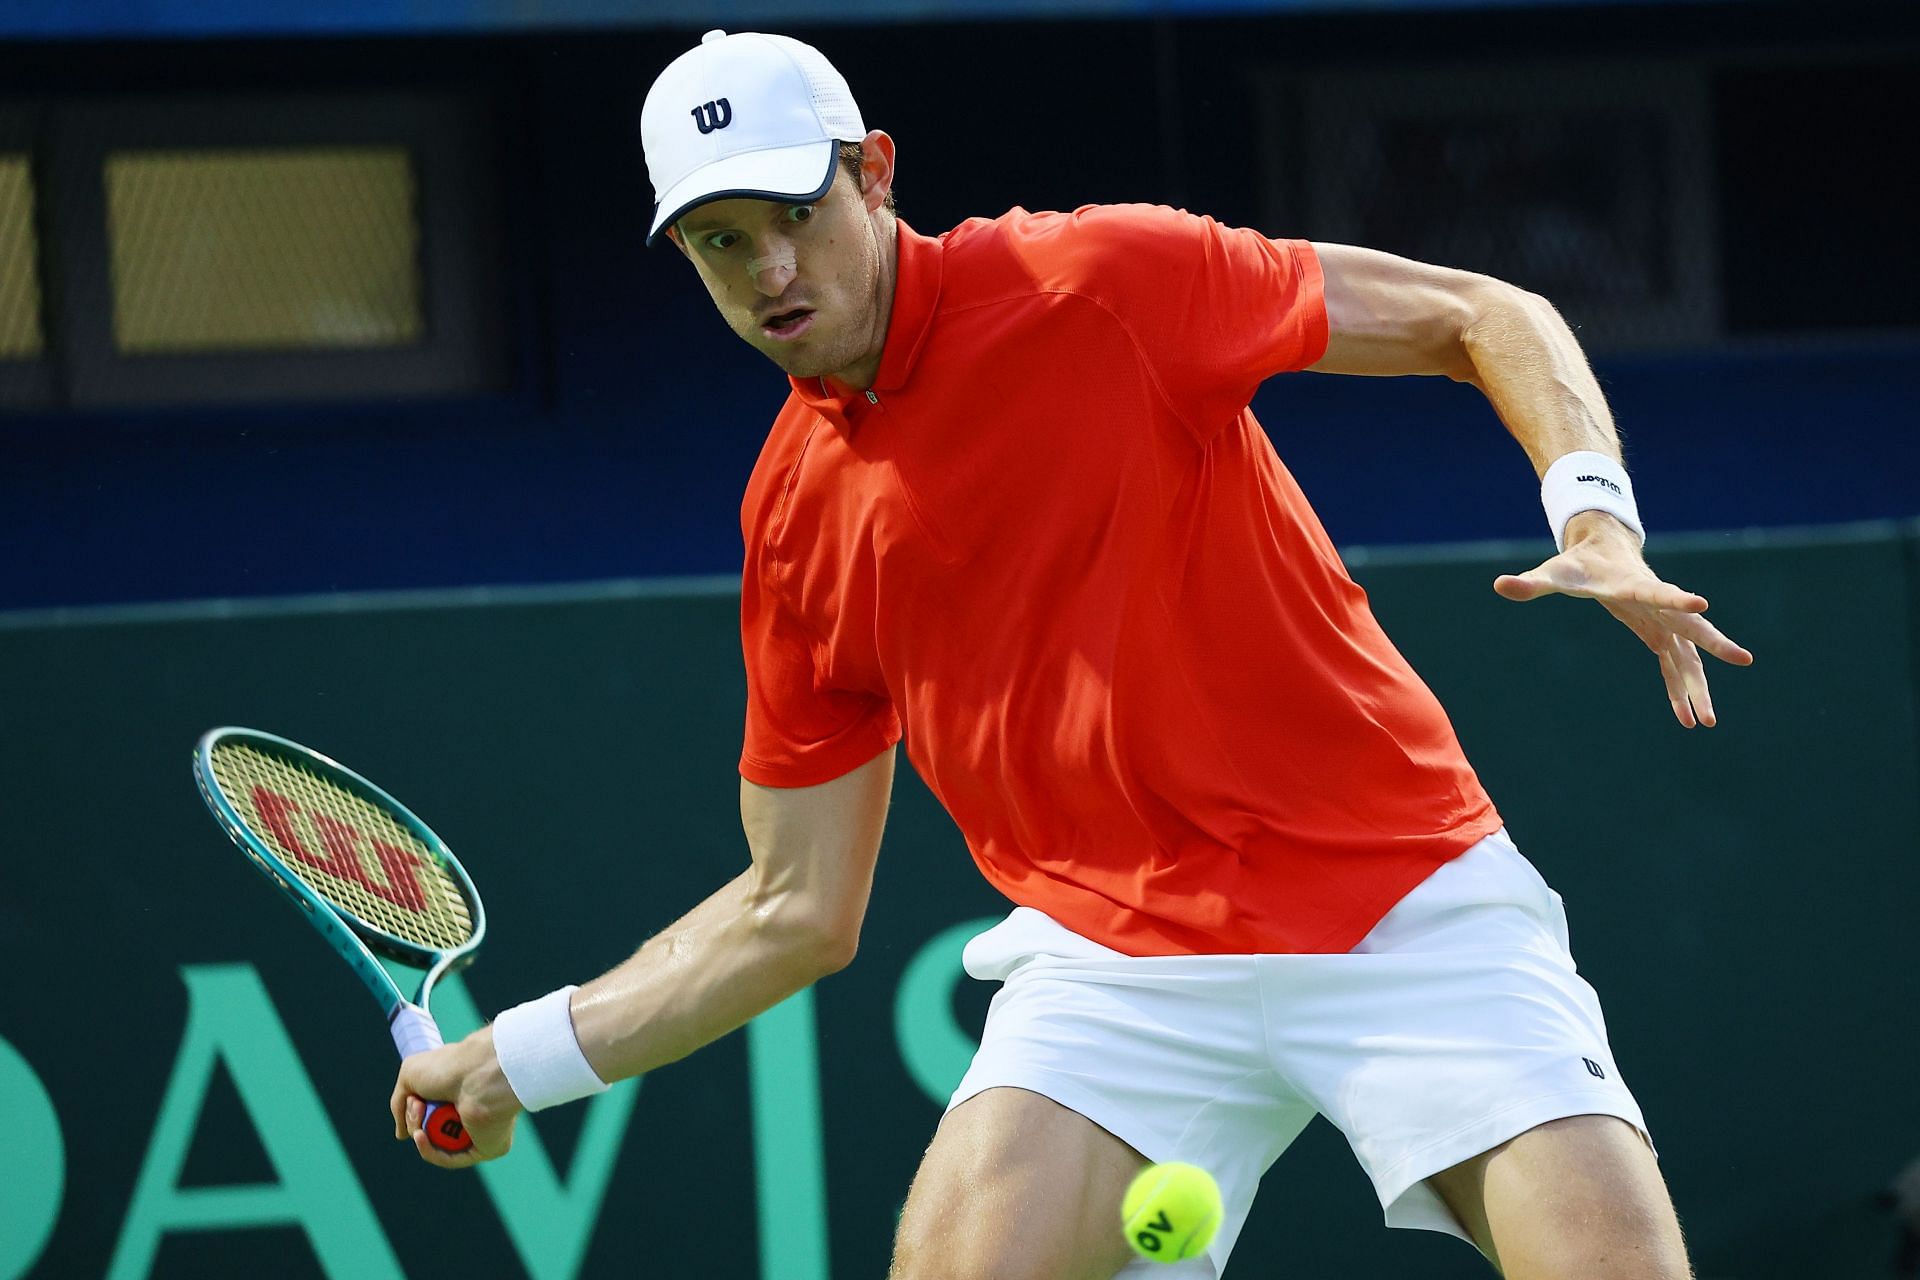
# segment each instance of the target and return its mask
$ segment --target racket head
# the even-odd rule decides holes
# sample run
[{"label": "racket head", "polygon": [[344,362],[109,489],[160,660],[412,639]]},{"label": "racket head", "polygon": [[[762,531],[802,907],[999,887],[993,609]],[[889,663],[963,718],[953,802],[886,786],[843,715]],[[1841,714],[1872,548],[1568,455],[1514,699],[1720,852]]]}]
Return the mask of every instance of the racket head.
[{"label": "racket head", "polygon": [[318,921],[317,911],[337,917],[371,951],[430,973],[419,995],[442,973],[465,965],[485,935],[485,913],[479,895],[458,860],[433,830],[381,788],[331,758],[275,734],[226,725],[204,733],[195,750],[194,770],[199,792],[220,825],[263,874]]}]

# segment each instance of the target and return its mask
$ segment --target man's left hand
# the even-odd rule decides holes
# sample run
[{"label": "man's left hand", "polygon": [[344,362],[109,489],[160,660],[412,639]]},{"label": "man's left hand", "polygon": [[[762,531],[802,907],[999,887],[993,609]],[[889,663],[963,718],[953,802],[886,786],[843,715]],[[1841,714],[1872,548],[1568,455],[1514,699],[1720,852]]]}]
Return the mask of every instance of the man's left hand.
[{"label": "man's left hand", "polygon": [[1555,593],[1595,599],[1632,631],[1657,656],[1672,710],[1683,727],[1714,726],[1716,719],[1700,654],[1702,650],[1727,663],[1750,666],[1754,655],[1725,636],[1704,618],[1708,600],[1658,578],[1644,560],[1635,533],[1608,514],[1584,511],[1567,523],[1566,549],[1526,573],[1497,577],[1493,590],[1508,600],[1526,601]]}]

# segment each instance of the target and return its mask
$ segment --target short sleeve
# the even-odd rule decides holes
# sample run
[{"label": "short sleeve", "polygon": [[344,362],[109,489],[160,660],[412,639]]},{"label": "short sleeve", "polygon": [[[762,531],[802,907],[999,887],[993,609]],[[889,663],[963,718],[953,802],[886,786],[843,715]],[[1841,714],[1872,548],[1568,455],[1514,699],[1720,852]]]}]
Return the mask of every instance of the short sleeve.
[{"label": "short sleeve", "polygon": [[1198,437],[1207,438],[1237,416],[1267,377],[1308,367],[1324,355],[1329,335],[1320,264],[1310,243],[1276,238],[1161,205],[1089,206],[1061,219],[1046,257],[1062,275],[1062,283],[1108,307],[1130,333],[1176,413]]},{"label": "short sleeve", "polygon": [[815,785],[835,779],[869,761],[900,740],[902,726],[890,699],[863,692],[821,687],[812,644],[803,628],[750,566],[742,581],[741,632],[748,693],[740,774],[749,781],[768,787],[790,788]]}]

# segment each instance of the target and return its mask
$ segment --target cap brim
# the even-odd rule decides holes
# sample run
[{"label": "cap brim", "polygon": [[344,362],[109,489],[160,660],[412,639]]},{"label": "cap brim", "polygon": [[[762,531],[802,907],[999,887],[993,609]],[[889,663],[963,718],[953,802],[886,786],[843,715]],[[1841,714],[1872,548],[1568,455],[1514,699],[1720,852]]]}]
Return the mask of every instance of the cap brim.
[{"label": "cap brim", "polygon": [[833,182],[838,163],[838,142],[827,140],[790,147],[754,151],[723,158],[696,170],[665,193],[657,205],[646,243],[651,246],[663,230],[697,206],[721,199],[742,198],[800,202],[815,201],[826,194]]}]

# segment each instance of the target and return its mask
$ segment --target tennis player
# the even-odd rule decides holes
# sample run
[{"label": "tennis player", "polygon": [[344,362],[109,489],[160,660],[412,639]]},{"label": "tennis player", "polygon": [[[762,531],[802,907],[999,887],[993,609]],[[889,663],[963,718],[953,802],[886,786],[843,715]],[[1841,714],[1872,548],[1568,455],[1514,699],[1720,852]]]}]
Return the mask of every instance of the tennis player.
[{"label": "tennis player", "polygon": [[[1743,666],[1752,656],[1704,619],[1707,601],[1654,575],[1606,404],[1571,332],[1545,300],[1491,279],[1353,247],[1275,239],[1160,206],[1007,213],[925,237],[893,213],[894,141],[866,127],[842,76],[812,47],[777,35],[712,33],[658,76],[642,116],[657,205],[651,226],[689,259],[730,329],[782,368],[792,385],[745,491],[741,624],[749,693],[739,771],[750,867],[607,975],[507,1011],[488,1029],[402,1066],[391,1103],[397,1133],[449,1168],[506,1153],[517,1112],[559,1104],[683,1057],[854,958],[901,740],[1013,911],[966,948],[968,972],[1001,983],[976,1057],[928,1147],[899,1224],[892,1275],[949,1280],[1220,1274],[1265,1170],[1315,1113],[1337,1125],[1375,1185],[1389,1224],[1460,1235],[1514,1280],[1687,1277],[1690,1267],[1642,1115],[1612,1054],[1595,993],[1574,971],[1560,901],[1516,848],[1435,699],[1388,640],[1248,405],[1263,379],[1286,372],[1443,376],[1477,386],[1535,466],[1558,554],[1493,586],[1516,602],[1556,593],[1595,599],[1652,650],[1680,725],[1715,723],[1701,652]],[[1116,1223],[1124,1187],[1146,1160],[1200,1163],[1220,1179],[1227,1216],[1207,1256],[1162,1269],[1132,1260]],[[419,1135],[418,1096],[454,1099],[475,1137],[472,1157],[443,1156]]]}]

